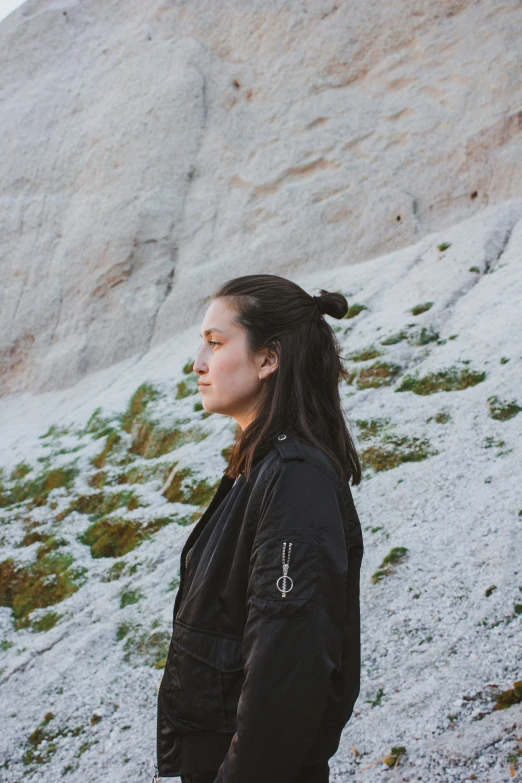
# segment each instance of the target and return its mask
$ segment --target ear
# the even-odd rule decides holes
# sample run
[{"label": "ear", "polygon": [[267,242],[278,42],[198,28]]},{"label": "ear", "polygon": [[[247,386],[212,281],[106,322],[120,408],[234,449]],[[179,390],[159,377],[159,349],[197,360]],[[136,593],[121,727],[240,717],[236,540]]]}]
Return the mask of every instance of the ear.
[{"label": "ear", "polygon": [[272,341],[267,347],[263,349],[262,353],[264,356],[261,366],[261,368],[268,369],[272,372],[276,370],[279,366],[279,361],[280,345],[278,341]]}]

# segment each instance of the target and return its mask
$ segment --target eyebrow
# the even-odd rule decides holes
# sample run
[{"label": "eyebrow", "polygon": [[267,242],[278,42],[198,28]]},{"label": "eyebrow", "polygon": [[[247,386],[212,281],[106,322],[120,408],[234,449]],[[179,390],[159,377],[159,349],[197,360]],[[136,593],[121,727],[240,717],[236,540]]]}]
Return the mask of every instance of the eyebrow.
[{"label": "eyebrow", "polygon": [[[206,336],[213,332],[217,332],[223,334],[225,333],[221,330],[217,328],[210,328],[206,330],[205,329],[204,335]],[[204,336],[202,335],[200,334],[200,336]]]}]

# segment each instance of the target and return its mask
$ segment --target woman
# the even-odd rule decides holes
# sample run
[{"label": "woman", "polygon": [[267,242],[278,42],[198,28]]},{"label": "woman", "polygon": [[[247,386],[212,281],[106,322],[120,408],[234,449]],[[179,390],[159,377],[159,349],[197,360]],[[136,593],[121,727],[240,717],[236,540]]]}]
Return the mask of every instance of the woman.
[{"label": "woman", "polygon": [[326,783],[329,779],[329,758],[334,754],[359,692],[360,654],[359,577],[363,548],[361,528],[349,486],[361,482],[361,467],[343,416],[338,384],[348,374],[341,362],[339,345],[323,314],[342,319],[348,310],[344,295],[322,291],[320,296],[311,296],[296,284],[276,275],[241,276],[227,282],[215,294],[202,322],[202,343],[193,366],[205,410],[233,417],[238,425],[228,464],[212,502],[187,539],[181,555],[180,583],[174,606],[173,633],[158,696],[156,778],[180,776],[183,783]]}]

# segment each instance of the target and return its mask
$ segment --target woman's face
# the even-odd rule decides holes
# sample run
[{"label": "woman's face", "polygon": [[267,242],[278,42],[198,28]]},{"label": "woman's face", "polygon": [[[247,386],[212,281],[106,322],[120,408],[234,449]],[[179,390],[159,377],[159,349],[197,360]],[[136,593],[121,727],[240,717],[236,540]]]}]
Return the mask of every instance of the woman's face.
[{"label": "woman's face", "polygon": [[247,354],[247,343],[245,330],[233,320],[235,312],[226,303],[225,299],[218,297],[212,301],[205,315],[201,328],[203,343],[199,350],[192,368],[199,376],[199,390],[201,394],[203,407],[206,411],[232,416],[244,430],[253,418],[256,400],[265,378],[277,368],[277,357],[274,352],[266,348],[256,354],[253,361]]}]

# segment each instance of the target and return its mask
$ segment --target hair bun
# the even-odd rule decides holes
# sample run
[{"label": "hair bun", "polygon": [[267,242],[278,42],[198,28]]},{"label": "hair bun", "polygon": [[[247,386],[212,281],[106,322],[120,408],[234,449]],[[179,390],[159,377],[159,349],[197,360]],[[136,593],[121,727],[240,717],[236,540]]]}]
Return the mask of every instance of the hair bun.
[{"label": "hair bun", "polygon": [[329,315],[337,319],[343,319],[348,311],[348,303],[346,298],[343,294],[336,292],[329,292],[324,289],[320,289],[320,296],[314,295],[313,298],[320,313]]}]

